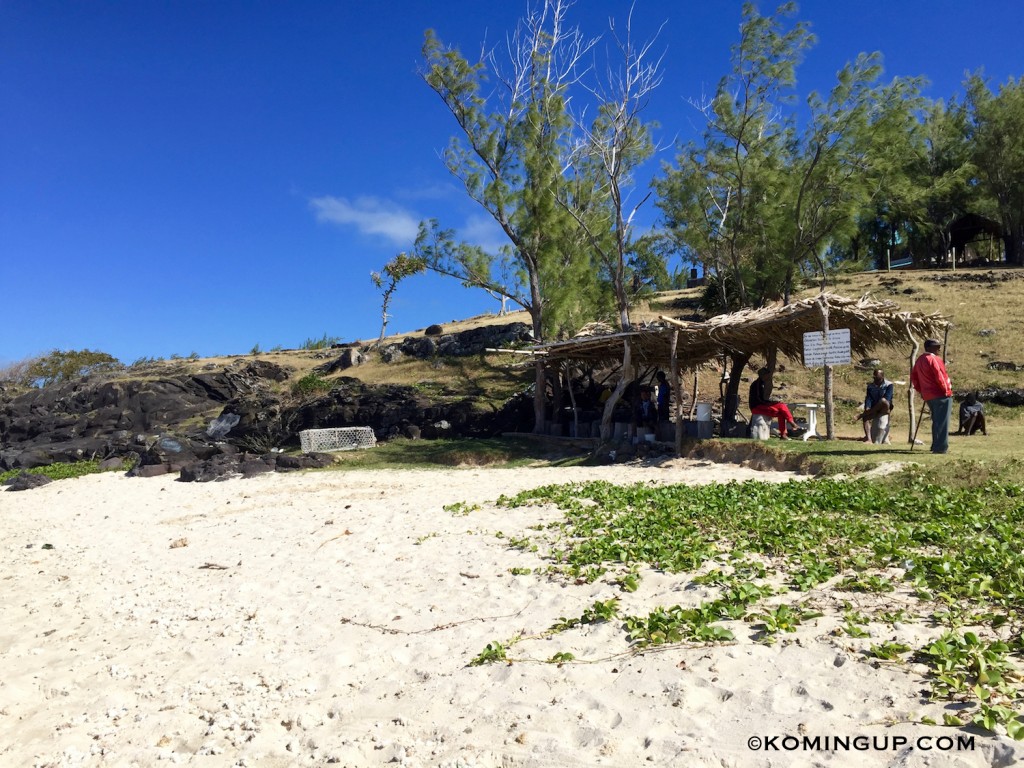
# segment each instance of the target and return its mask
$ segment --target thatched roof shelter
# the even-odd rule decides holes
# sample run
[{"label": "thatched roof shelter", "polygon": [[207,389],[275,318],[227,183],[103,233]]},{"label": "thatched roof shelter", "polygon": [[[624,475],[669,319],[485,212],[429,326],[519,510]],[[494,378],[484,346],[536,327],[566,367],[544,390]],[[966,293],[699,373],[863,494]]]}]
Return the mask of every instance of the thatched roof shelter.
[{"label": "thatched roof shelter", "polygon": [[686,322],[663,316],[660,323],[626,332],[595,334],[591,332],[566,341],[537,345],[531,350],[553,363],[568,361],[613,364],[622,360],[624,342],[629,339],[634,364],[668,367],[672,359],[672,338],[676,337],[676,355],[680,369],[693,369],[726,353],[765,353],[773,346],[786,357],[803,361],[803,333],[822,330],[822,305],[827,305],[830,329],[849,328],[853,355],[867,356],[878,347],[905,348],[927,337],[942,337],[950,322],[941,315],[906,312],[892,301],[876,301],[865,297],[854,299],[827,293],[817,297],[803,299],[784,306],[778,305],[717,316],[703,322]]}]

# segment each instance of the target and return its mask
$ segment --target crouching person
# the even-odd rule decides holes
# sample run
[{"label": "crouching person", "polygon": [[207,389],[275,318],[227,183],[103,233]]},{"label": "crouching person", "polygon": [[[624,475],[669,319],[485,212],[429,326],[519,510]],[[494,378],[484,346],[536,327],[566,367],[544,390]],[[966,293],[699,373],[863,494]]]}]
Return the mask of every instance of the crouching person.
[{"label": "crouching person", "polygon": [[986,421],[983,410],[983,405],[977,401],[977,392],[970,392],[960,406],[960,421],[958,434],[972,435],[979,431],[984,435],[987,435]]}]

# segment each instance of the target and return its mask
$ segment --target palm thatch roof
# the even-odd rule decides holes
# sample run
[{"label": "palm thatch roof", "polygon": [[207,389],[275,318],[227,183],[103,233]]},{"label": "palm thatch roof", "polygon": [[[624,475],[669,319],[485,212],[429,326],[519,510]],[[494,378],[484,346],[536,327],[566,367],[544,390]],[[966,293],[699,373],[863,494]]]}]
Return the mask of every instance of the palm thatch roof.
[{"label": "palm thatch roof", "polygon": [[822,330],[823,306],[827,306],[830,329],[849,328],[853,355],[866,356],[879,347],[904,348],[927,337],[941,337],[951,323],[942,315],[903,312],[895,302],[871,300],[868,296],[857,299],[826,293],[784,305],[776,305],[717,316],[703,322],[686,322],[662,316],[659,323],[625,332],[596,334],[589,328],[587,334],[569,340],[538,345],[531,349],[552,363],[570,361],[610,364],[621,360],[626,339],[630,342],[634,364],[668,367],[672,358],[672,339],[675,334],[678,364],[682,368],[695,368],[726,353],[766,353],[773,345],[782,354],[794,360],[803,360],[803,333]]}]

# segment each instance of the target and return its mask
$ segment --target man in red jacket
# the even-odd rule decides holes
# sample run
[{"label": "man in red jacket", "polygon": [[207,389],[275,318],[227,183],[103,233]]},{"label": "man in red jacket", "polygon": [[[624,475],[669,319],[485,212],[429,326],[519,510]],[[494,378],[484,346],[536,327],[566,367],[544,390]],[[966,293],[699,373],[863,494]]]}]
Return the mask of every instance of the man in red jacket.
[{"label": "man in red jacket", "polygon": [[911,374],[911,384],[919,393],[929,408],[932,422],[932,434],[931,453],[944,454],[948,452],[948,440],[952,398],[951,383],[944,363],[939,354],[942,344],[937,340],[928,338],[925,342],[925,353],[918,357]]}]

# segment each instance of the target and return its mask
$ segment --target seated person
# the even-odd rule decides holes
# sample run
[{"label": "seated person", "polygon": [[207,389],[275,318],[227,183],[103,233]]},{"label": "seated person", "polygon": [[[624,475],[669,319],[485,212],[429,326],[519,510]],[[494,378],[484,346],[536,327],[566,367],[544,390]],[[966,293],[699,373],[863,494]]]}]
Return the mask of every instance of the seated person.
[{"label": "seated person", "polygon": [[771,374],[769,368],[761,368],[758,372],[758,377],[752,382],[749,392],[749,406],[752,414],[764,416],[778,419],[779,438],[785,440],[791,437],[800,437],[807,431],[797,426],[787,405],[779,401],[771,399],[767,396],[771,382]]},{"label": "seated person", "polygon": [[967,395],[960,407],[960,418],[959,429],[956,434],[962,434],[971,435],[980,430],[983,435],[987,435],[985,417],[983,413],[983,405],[977,401],[977,392],[972,392]]},{"label": "seated person", "polygon": [[643,385],[640,389],[640,398],[634,410],[634,414],[633,423],[635,427],[652,430],[656,430],[658,419],[658,412],[656,404],[651,399],[651,387]]},{"label": "seated person", "polygon": [[[893,398],[893,384],[884,378],[884,372],[880,369],[875,369],[873,373],[873,380],[867,386],[864,410],[856,417],[863,422],[864,436],[864,442],[888,443],[888,419],[881,419],[889,416],[892,410]],[[871,437],[874,430],[874,441]]]}]

